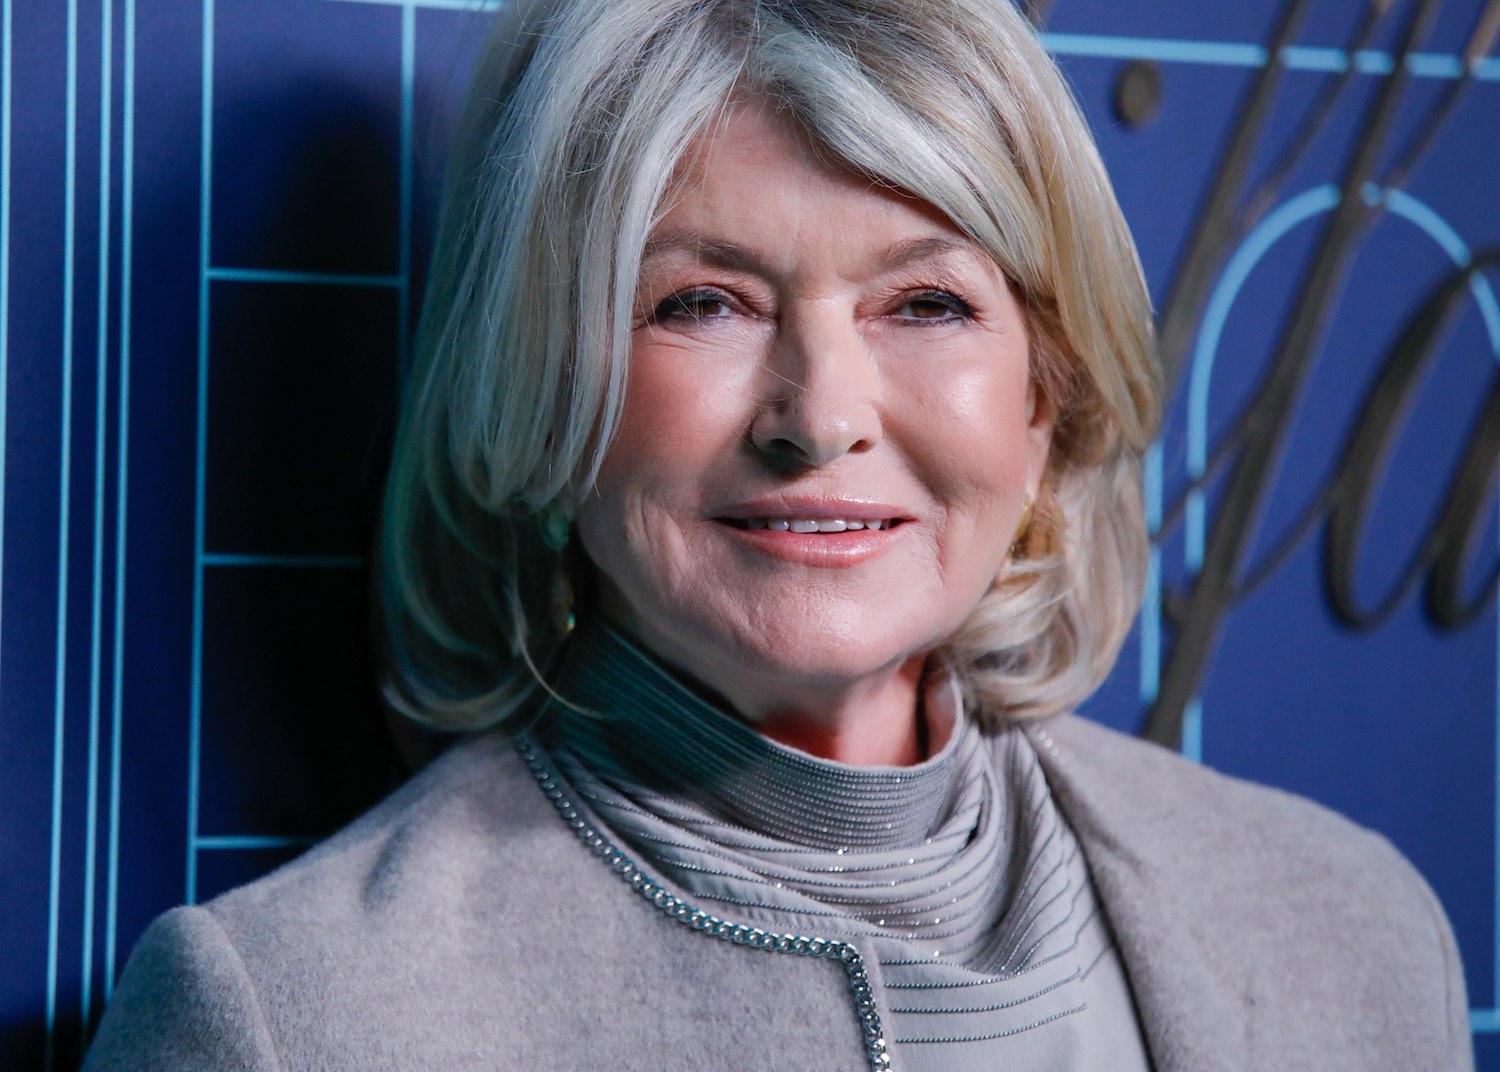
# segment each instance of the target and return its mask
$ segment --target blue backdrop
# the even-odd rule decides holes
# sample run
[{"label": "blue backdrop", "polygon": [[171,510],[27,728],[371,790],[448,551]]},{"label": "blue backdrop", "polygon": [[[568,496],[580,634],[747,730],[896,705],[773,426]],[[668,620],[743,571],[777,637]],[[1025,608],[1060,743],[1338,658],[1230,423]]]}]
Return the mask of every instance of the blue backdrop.
[{"label": "blue backdrop", "polygon": [[[0,1065],[45,1070],[73,1067],[134,940],[155,913],[256,877],[369,806],[401,770],[370,684],[365,557],[449,129],[483,17],[468,0],[0,0],[0,943]],[[1173,391],[1167,430],[1148,468],[1148,500],[1161,537],[1146,607],[1113,678],[1086,713],[1134,733],[1148,727],[1209,765],[1311,796],[1388,835],[1428,877],[1451,915],[1464,954],[1481,1068],[1500,1069],[1497,933],[1497,765],[1496,478],[1500,304],[1491,288],[1500,233],[1500,2],[1405,0],[1371,23],[1364,0],[1157,1],[1057,0],[1039,14],[1094,127],[1136,235],[1162,318]]]}]

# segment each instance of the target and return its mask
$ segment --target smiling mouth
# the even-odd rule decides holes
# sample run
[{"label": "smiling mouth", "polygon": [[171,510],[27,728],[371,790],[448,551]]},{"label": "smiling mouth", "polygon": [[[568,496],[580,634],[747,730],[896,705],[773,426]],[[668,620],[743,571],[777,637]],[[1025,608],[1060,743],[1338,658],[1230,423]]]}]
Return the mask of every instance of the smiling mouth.
[{"label": "smiling mouth", "polygon": [[734,528],[748,531],[761,530],[788,532],[799,534],[819,534],[871,530],[878,531],[891,529],[902,523],[900,518],[879,519],[751,517],[720,519]]}]

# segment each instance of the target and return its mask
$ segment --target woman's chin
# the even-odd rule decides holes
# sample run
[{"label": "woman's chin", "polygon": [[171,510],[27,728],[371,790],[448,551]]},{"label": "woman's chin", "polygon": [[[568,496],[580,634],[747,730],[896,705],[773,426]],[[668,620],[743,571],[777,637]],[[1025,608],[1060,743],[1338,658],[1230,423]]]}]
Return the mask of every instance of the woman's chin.
[{"label": "woman's chin", "polygon": [[742,628],[721,633],[709,626],[684,632],[679,639],[668,640],[657,653],[681,671],[725,698],[743,714],[796,697],[824,697],[824,704],[841,705],[846,697],[884,689],[914,661],[921,662],[945,637],[934,632],[894,629],[891,617],[869,614],[821,619],[795,618],[779,621],[772,629]]}]

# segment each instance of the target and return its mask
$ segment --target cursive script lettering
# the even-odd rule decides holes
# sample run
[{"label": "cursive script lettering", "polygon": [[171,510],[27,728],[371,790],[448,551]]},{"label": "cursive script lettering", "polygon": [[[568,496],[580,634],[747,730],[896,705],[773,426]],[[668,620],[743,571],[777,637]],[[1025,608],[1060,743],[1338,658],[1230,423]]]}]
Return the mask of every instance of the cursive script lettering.
[{"label": "cursive script lettering", "polygon": [[[1369,192],[1392,189],[1409,178],[1472,77],[1472,67],[1450,87],[1411,142],[1392,151],[1392,130],[1408,84],[1407,58],[1427,38],[1442,4],[1424,1],[1408,10],[1394,65],[1363,112],[1338,184],[1340,194],[1295,291],[1296,302],[1253,399],[1215,449],[1215,463],[1166,510],[1160,540],[1181,516],[1186,497],[1214,481],[1223,482],[1198,573],[1182,590],[1164,592],[1163,605],[1173,637],[1142,735],[1172,747],[1180,746],[1184,712],[1199,690],[1225,617],[1237,601],[1268,576],[1319,522],[1326,521],[1324,569],[1328,600],[1339,617],[1353,627],[1370,628],[1385,620],[1408,597],[1425,573],[1428,613],[1439,626],[1453,629],[1473,619],[1495,594],[1495,571],[1472,599],[1464,596],[1464,583],[1490,503],[1500,455],[1500,382],[1495,383],[1452,479],[1437,519],[1391,589],[1367,608],[1356,598],[1355,563],[1372,497],[1415,390],[1477,274],[1500,264],[1500,252],[1485,253],[1452,274],[1421,306],[1383,361],[1359,422],[1350,434],[1329,482],[1260,567],[1246,562],[1295,416],[1333,308],[1345,287],[1349,266],[1386,200]],[[1310,0],[1291,0],[1281,14],[1269,55],[1247,95],[1159,319],[1159,345],[1169,387],[1180,379],[1214,281],[1228,256],[1280,195],[1285,179],[1324,125],[1353,73],[1351,69],[1325,89],[1268,179],[1243,194],[1280,83],[1280,52],[1293,41]],[[1390,4],[1372,4],[1351,42],[1351,53],[1372,39],[1392,10]],[[1465,56],[1488,45],[1494,28],[1481,17]],[[1397,162],[1378,174],[1383,159]]]}]

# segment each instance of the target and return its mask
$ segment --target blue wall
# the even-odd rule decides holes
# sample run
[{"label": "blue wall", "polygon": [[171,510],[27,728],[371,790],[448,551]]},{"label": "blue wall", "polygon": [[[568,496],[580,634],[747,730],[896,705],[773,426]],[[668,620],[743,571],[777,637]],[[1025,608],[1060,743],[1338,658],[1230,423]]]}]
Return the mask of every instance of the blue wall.
[{"label": "blue wall", "polygon": [[[373,699],[366,632],[366,549],[452,108],[483,19],[454,0],[0,0],[0,422],[0,941],[0,1064],[15,1069],[71,1068],[135,937],[158,911],[253,878],[367,807],[399,776],[397,753]],[[1454,605],[1480,599],[1496,563],[1494,443],[1476,435],[1500,353],[1494,270],[1458,280],[1452,315],[1400,406],[1386,414],[1369,394],[1432,293],[1500,240],[1500,58],[1462,64],[1484,2],[1402,3],[1361,42],[1362,0],[1309,0],[1285,50],[1272,49],[1284,4],[1055,0],[1047,34],[1090,116],[1135,232],[1158,305],[1183,323],[1167,431],[1147,477],[1162,536],[1148,606],[1114,677],[1087,713],[1135,733],[1152,705],[1188,753],[1225,770],[1307,794],[1389,835],[1426,875],[1450,912],[1464,953],[1481,1068],[1500,1069],[1497,939],[1497,625],[1493,600],[1456,615]],[[1481,494],[1472,525],[1438,525],[1465,456]],[[1194,578],[1227,553],[1240,591],[1194,604]],[[1297,389],[1248,430],[1239,417],[1290,369]],[[1348,171],[1383,105],[1392,117],[1368,175]],[[1351,441],[1388,431],[1370,474],[1348,464]],[[1351,195],[1376,207],[1360,230],[1334,233]],[[1244,105],[1271,75],[1263,127],[1247,126]],[[1428,12],[1405,67],[1393,60],[1416,12]],[[1211,202],[1234,208],[1206,245],[1200,225]],[[1321,304],[1302,309],[1320,263],[1333,269]],[[1245,522],[1219,524],[1248,489],[1259,497]],[[1239,181],[1222,178],[1235,139],[1247,147]],[[1389,612],[1357,628],[1347,619],[1389,597]],[[1145,93],[1134,108],[1116,103],[1123,84]],[[1297,317],[1320,328],[1298,350]],[[1281,450],[1264,446],[1269,426],[1284,426]],[[1296,153],[1309,114],[1325,120]],[[1191,701],[1161,703],[1185,679]],[[1186,635],[1213,642],[1187,659]]]}]

